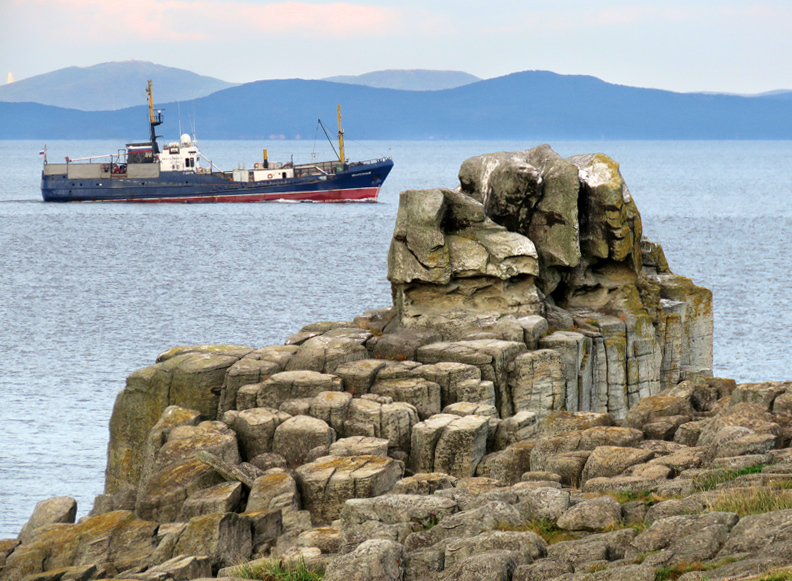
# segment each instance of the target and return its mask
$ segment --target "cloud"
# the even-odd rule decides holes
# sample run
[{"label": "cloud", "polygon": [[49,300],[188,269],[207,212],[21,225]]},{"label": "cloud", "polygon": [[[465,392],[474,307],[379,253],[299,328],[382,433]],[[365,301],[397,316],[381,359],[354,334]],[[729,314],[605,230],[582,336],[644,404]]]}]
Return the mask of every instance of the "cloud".
[{"label": "cloud", "polygon": [[294,1],[257,3],[238,0],[138,0],[134,2],[114,0],[13,0],[18,7],[35,7],[37,26],[42,26],[47,32],[78,44],[113,43],[120,41],[167,42],[234,41],[245,35],[264,34],[268,37],[293,36],[309,37],[316,40],[357,36],[376,36],[386,34],[400,25],[401,17],[398,11],[390,8],[345,2],[315,3]]}]

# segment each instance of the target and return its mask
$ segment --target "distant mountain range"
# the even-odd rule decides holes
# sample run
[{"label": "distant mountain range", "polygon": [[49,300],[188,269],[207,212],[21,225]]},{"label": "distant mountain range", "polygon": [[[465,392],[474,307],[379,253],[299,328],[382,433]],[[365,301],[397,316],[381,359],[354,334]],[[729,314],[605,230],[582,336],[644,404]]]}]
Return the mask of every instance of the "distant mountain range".
[{"label": "distant mountain range", "polygon": [[385,88],[403,90],[421,91],[450,89],[480,81],[480,78],[465,72],[457,71],[416,70],[388,70],[371,72],[355,76],[336,76],[322,79],[326,81],[360,85],[378,88]]},{"label": "distant mountain range", "polygon": [[[186,70],[164,66],[144,61],[131,60],[119,62],[109,62],[87,67],[70,67],[39,75],[0,86],[0,102],[28,102],[86,111],[98,111],[115,110],[136,106],[146,102],[144,91],[147,79],[151,79],[155,87],[155,99],[164,103],[188,101],[209,95],[217,91],[238,85],[210,77],[202,76]],[[322,80],[381,88],[422,91],[448,89],[479,81],[479,77],[458,71],[406,70],[373,71],[362,75],[330,77]]]},{"label": "distant mountain range", "polygon": [[[292,79],[262,81],[231,87],[179,104],[180,115],[190,124],[194,117],[202,139],[264,139],[281,135],[290,138],[315,135],[317,117],[333,122],[336,103],[342,103],[345,132],[349,138],[397,140],[418,139],[519,139],[542,141],[565,139],[792,139],[792,110],[789,91],[756,96],[745,96],[674,92],[614,85],[591,76],[561,75],[544,71],[526,71],[444,90],[422,91],[383,89],[335,82]],[[145,140],[148,134],[146,106],[118,110],[88,112],[30,103],[0,103],[0,139],[110,138],[129,141]],[[176,103],[164,103],[156,85],[157,108],[166,108],[166,124],[158,129],[169,139],[177,139]]]},{"label": "distant mountain range", "polygon": [[89,67],[71,67],[32,77],[0,86],[0,101],[13,102],[29,102],[87,111],[114,110],[135,106],[146,102],[145,90],[147,79],[153,80],[157,99],[166,102],[186,101],[205,96],[236,84],[176,68],[168,67],[144,61],[108,62]]}]

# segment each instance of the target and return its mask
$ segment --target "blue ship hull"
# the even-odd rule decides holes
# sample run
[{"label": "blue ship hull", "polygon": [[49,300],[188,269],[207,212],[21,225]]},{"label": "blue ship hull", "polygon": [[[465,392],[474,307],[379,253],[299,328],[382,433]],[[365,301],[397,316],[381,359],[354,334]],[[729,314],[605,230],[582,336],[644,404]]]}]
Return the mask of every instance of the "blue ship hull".
[{"label": "blue ship hull", "polygon": [[58,168],[46,166],[42,174],[41,190],[44,201],[51,202],[230,202],[293,201],[344,202],[353,201],[376,201],[380,188],[393,166],[393,160],[383,159],[344,167],[331,175],[315,175],[258,181],[233,181],[227,173],[197,173],[193,171],[163,171],[156,177],[133,178],[115,175],[99,164],[74,164],[82,167],[95,166],[81,171],[86,177],[76,177],[80,172],[69,173],[69,164],[63,164],[66,170],[61,173]]}]

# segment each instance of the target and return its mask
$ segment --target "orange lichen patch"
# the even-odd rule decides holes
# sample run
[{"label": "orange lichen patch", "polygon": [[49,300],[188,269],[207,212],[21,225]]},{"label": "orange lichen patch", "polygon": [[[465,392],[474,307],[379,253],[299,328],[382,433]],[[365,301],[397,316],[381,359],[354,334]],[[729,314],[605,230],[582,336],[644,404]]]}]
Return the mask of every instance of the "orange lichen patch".
[{"label": "orange lichen patch", "polygon": [[265,488],[271,486],[279,486],[287,482],[291,477],[287,473],[283,472],[281,473],[274,473],[263,476],[259,478],[259,482],[258,486],[264,487]]},{"label": "orange lichen patch", "polygon": [[123,558],[117,562],[125,568],[136,565],[154,550],[156,523],[139,519],[130,511],[114,511],[86,519],[78,524],[63,524],[46,526],[30,543],[18,547],[9,557],[3,572],[7,579],[22,578],[26,575],[57,569],[112,561]]},{"label": "orange lichen patch", "polygon": [[[186,462],[173,465],[155,474],[145,485],[143,491],[147,495],[154,495],[164,493],[168,491],[188,484],[203,476],[214,472],[213,468],[196,459],[193,459]],[[218,483],[222,482],[222,478],[218,477]]]}]

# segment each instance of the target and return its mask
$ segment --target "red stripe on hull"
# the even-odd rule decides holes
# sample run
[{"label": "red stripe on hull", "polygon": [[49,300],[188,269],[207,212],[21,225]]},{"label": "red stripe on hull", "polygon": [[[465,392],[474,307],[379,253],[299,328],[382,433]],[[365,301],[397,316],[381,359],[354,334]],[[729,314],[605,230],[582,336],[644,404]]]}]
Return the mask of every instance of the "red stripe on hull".
[{"label": "red stripe on hull", "polygon": [[254,202],[299,201],[332,202],[376,202],[380,188],[359,188],[357,189],[329,190],[306,192],[288,192],[272,194],[261,193],[239,194],[221,194],[201,196],[172,197],[162,198],[136,198],[112,200],[97,200],[100,201],[125,202],[156,203],[197,203],[216,202],[220,203],[233,202],[247,203]]}]

